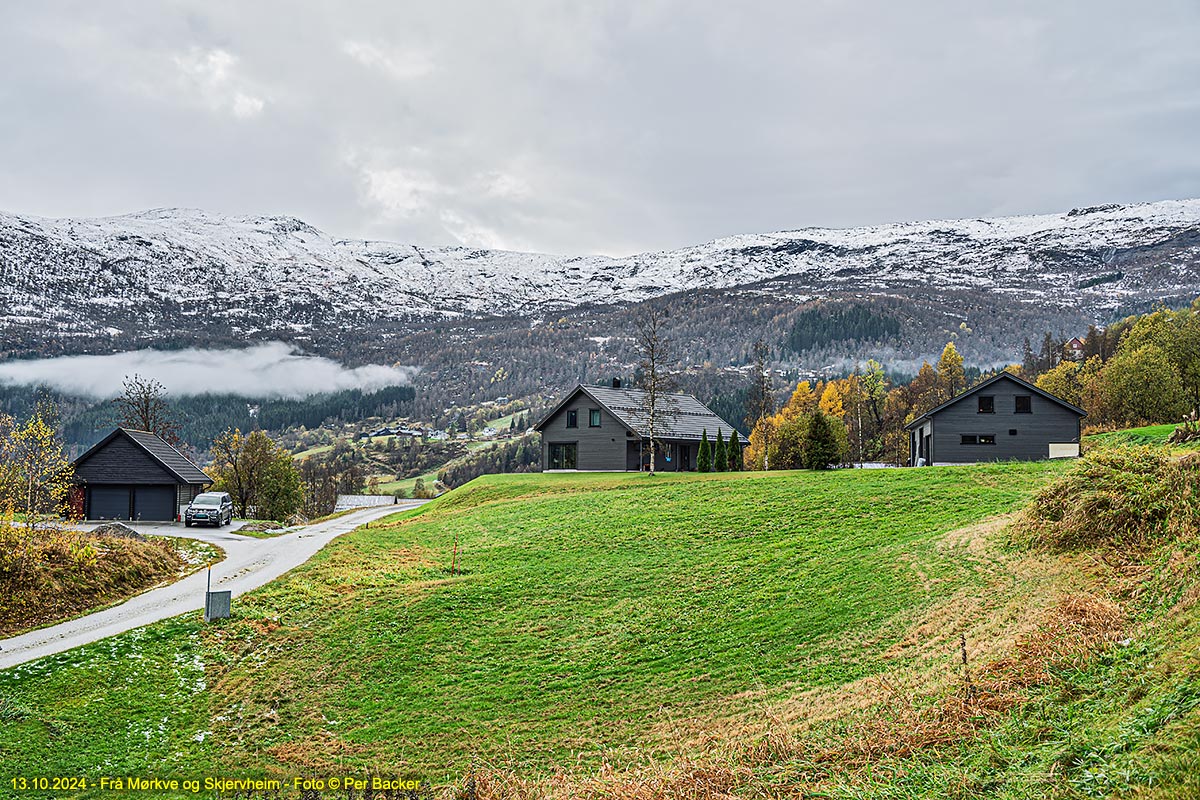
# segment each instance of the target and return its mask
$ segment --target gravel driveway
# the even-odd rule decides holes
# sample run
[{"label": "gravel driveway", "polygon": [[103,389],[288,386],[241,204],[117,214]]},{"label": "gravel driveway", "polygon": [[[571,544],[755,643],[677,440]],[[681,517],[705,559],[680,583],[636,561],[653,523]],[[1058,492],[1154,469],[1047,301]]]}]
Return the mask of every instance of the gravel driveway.
[{"label": "gravel driveway", "polygon": [[[333,520],[309,526],[272,538],[260,539],[235,533],[236,524],[222,528],[186,528],[182,525],[138,524],[129,526],[143,533],[198,539],[222,547],[227,558],[212,567],[212,589],[230,590],[234,597],[264,585],[306,561],[329,541],[368,522],[421,505],[426,501],[407,501],[400,504],[362,509]],[[140,594],[119,605],[76,619],[0,641],[0,669],[7,669],[32,660],[61,652],[165,619],[203,608],[207,570],[202,570],[175,583]]]}]

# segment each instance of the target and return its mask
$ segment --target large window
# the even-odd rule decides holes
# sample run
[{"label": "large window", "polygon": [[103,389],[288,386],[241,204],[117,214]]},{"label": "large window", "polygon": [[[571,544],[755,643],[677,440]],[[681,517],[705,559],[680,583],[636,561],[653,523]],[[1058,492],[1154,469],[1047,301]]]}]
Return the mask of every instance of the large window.
[{"label": "large window", "polygon": [[978,413],[985,414],[990,414],[995,413],[995,400],[994,396],[978,396]]},{"label": "large window", "polygon": [[589,427],[597,428],[601,427],[601,413],[599,409],[589,409]]},{"label": "large window", "polygon": [[550,443],[549,448],[549,470],[573,470],[577,468],[577,443]]},{"label": "large window", "polygon": [[574,428],[578,427],[578,411],[573,409],[566,412],[566,428]]},{"label": "large window", "polygon": [[1014,397],[1015,403],[1014,413],[1023,414],[1027,414],[1032,413],[1031,395],[1018,395]]},{"label": "large window", "polygon": [[995,434],[980,434],[978,435],[961,435],[961,445],[996,445],[996,438]]}]

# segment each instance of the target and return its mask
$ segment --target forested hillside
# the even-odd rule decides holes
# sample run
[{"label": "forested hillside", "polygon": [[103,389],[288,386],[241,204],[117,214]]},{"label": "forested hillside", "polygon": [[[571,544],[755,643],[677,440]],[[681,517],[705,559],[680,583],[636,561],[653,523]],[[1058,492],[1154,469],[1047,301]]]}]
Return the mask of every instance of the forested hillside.
[{"label": "forested hillside", "polygon": [[[356,421],[373,416],[394,417],[408,414],[417,394],[412,386],[397,386],[370,393],[352,390],[298,399],[272,398],[248,402],[246,397],[219,394],[166,398],[170,413],[178,424],[180,438],[185,444],[202,452],[206,451],[214,438],[228,428],[279,430],[296,427],[316,428],[322,425]],[[112,402],[70,396],[44,389],[31,391],[28,387],[0,386],[0,412],[18,418],[27,418],[39,402],[48,400],[56,406],[65,442],[76,455],[108,433],[118,422],[120,415]],[[251,417],[251,407],[257,409]]]}]

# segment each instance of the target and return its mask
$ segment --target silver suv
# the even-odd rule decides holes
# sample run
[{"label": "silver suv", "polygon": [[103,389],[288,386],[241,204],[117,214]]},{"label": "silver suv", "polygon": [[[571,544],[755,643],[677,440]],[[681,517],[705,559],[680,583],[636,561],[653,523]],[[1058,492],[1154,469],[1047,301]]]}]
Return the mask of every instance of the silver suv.
[{"label": "silver suv", "polygon": [[210,524],[218,528],[232,521],[233,505],[231,497],[228,493],[220,492],[206,492],[195,497],[185,511],[185,526],[190,527],[194,524]]}]

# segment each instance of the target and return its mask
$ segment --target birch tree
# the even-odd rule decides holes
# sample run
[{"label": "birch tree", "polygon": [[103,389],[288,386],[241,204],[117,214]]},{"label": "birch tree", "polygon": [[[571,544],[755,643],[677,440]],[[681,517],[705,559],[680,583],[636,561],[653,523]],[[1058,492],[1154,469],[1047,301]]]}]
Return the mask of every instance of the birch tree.
[{"label": "birch tree", "polygon": [[671,344],[665,335],[665,314],[662,308],[647,304],[635,322],[636,340],[641,356],[639,364],[642,375],[641,383],[642,395],[641,410],[647,426],[649,445],[649,471],[652,476],[655,472],[659,433],[669,427],[669,419],[675,414],[675,405],[670,394],[675,385],[669,371],[672,359]]},{"label": "birch tree", "polygon": [[40,406],[29,419],[18,425],[9,417],[0,418],[0,500],[5,513],[24,513],[29,521],[46,516],[58,516],[65,512],[73,471],[63,443],[54,424],[56,417],[52,410]]}]

